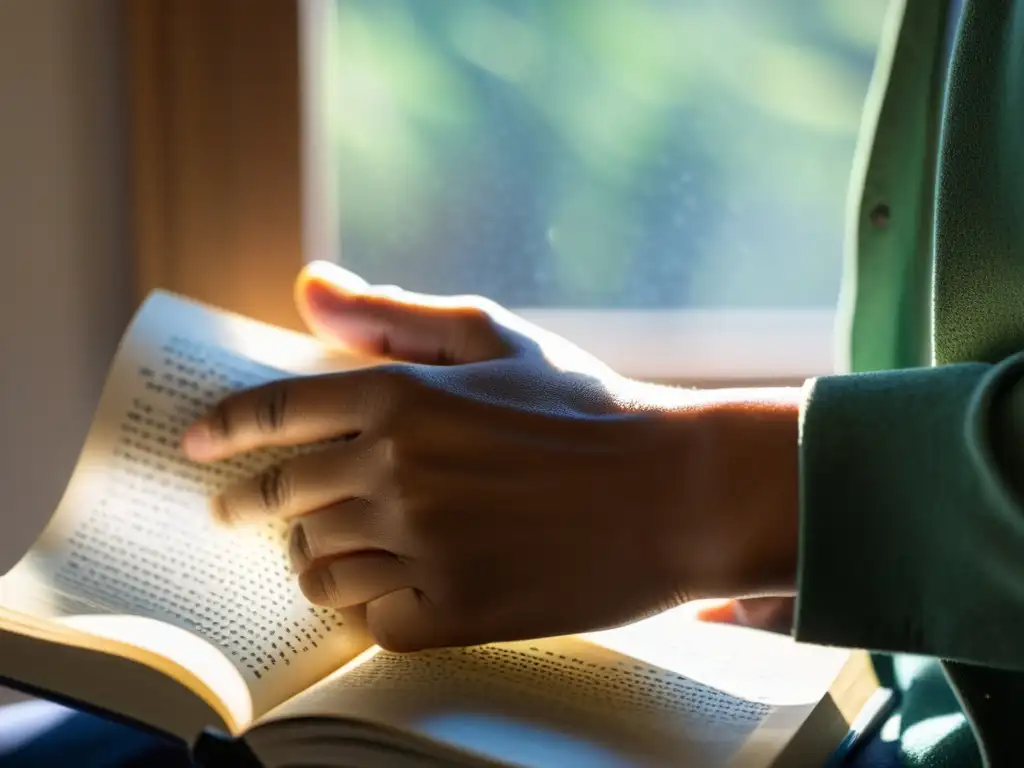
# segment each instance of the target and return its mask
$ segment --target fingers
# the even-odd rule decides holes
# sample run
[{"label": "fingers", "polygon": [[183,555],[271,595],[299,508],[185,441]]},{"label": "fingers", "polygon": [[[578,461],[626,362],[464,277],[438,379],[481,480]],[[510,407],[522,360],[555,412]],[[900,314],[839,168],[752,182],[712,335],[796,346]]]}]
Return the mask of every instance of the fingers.
[{"label": "fingers", "polygon": [[294,445],[320,441],[360,431],[371,416],[377,399],[373,389],[373,368],[348,373],[279,380],[229,396],[187,430],[182,441],[182,447],[188,457],[195,461],[215,461],[261,447]]},{"label": "fingers", "polygon": [[487,641],[488,627],[477,623],[469,626],[463,621],[454,621],[452,616],[442,614],[426,593],[416,587],[412,562],[388,552],[376,550],[353,553],[326,562],[322,561],[299,576],[299,584],[306,598],[313,604],[333,608],[358,619],[359,626],[366,629],[376,643],[387,650],[398,652],[410,652],[429,648],[479,644]]},{"label": "fingers", "polygon": [[299,584],[306,597],[312,604],[340,609],[368,603],[398,590],[412,588],[411,572],[403,559],[389,552],[377,550],[356,553],[318,564],[300,575]]},{"label": "fingers", "polygon": [[423,597],[413,586],[414,580],[409,559],[381,548],[387,537],[382,534],[380,519],[369,502],[358,498],[303,516],[293,525],[289,539],[289,557],[293,570],[299,574],[299,585],[304,595],[311,603],[345,612],[359,611],[361,627],[367,627],[368,606],[385,604],[389,596],[408,594],[414,598],[409,604],[417,606]]},{"label": "fingers", "polygon": [[269,518],[288,519],[344,501],[367,496],[375,486],[376,469],[382,464],[375,459],[374,446],[359,438],[291,459],[232,486],[217,496],[213,503],[214,516],[221,522],[231,524],[258,522]]},{"label": "fingers", "polygon": [[295,295],[300,314],[313,332],[324,341],[360,354],[431,365],[445,365],[478,362],[507,356],[514,351],[513,337],[491,316],[497,308],[477,297],[442,297],[411,293],[398,288],[371,287],[359,278],[335,265],[316,261],[303,271],[296,282]]},{"label": "fingers", "polygon": [[410,589],[399,591],[393,591],[377,598],[366,606],[366,626],[376,643],[387,650],[401,653],[418,651],[430,647],[439,647],[450,644],[444,641],[439,630],[433,608],[423,593]]},{"label": "fingers", "polygon": [[305,515],[294,522],[289,535],[288,552],[292,570],[296,573],[303,573],[317,562],[362,551],[385,547],[393,543],[389,541],[382,516],[368,500],[356,498],[341,502]]},{"label": "fingers", "polygon": [[[365,610],[365,626],[377,644],[389,651],[404,653],[433,648],[480,645],[492,641],[494,637],[494,629],[490,622],[453,616],[450,612],[445,612],[425,593],[417,589],[402,589],[391,591],[367,603]],[[523,639],[533,634],[523,633]]]},{"label": "fingers", "polygon": [[[302,273],[296,287],[297,300],[306,320],[319,335],[361,353],[419,364],[444,365],[471,363],[511,356],[536,347],[525,324],[506,310],[482,299],[467,297],[435,297],[412,294],[399,289],[365,288],[360,280],[331,265],[317,264]],[[263,447],[310,443],[360,431],[375,417],[374,407],[391,403],[389,384],[410,379],[408,367],[391,366],[389,372],[378,366],[340,374],[280,380],[230,396],[186,431],[181,443],[186,456],[195,461],[214,461]]]}]

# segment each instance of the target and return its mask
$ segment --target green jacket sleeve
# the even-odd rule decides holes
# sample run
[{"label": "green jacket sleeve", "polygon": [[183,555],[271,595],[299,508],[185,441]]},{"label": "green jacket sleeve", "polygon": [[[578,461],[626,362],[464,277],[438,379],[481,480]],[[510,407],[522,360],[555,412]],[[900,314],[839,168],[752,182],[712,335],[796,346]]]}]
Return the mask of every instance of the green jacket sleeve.
[{"label": "green jacket sleeve", "polygon": [[1024,505],[1014,486],[1023,473],[1024,437],[1024,354],[995,365],[968,363],[910,370],[823,377],[806,384],[801,427],[801,537],[795,636],[802,641],[919,654],[984,665],[1024,669]]}]

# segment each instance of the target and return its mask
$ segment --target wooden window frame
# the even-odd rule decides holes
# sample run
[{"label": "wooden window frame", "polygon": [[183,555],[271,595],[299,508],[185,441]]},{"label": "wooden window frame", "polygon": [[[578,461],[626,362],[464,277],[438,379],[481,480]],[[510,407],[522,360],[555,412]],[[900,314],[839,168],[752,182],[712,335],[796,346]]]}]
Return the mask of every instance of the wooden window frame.
[{"label": "wooden window frame", "polygon": [[302,207],[301,92],[298,4],[293,0],[125,0],[133,167],[134,239],[137,264],[137,300],[159,287],[289,328],[302,325],[292,302],[292,283],[304,260]]}]

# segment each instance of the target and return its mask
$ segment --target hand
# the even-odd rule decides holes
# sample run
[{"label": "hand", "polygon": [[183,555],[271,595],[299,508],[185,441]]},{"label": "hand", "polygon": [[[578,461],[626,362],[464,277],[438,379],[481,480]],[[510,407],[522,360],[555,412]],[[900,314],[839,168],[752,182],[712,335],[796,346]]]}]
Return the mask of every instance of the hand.
[{"label": "hand", "polygon": [[[298,280],[299,309],[316,334],[360,353],[404,361],[344,373],[277,382],[229,397],[185,434],[184,449],[196,461],[213,461],[266,446],[302,444],[348,435],[350,439],[302,456],[225,492],[215,503],[220,515],[231,524],[274,517],[292,520],[290,555],[306,597],[315,604],[362,611],[376,642],[395,651],[572,633],[622,624],[665,609],[692,597],[734,593],[750,580],[774,579],[778,554],[767,544],[766,525],[741,520],[750,504],[709,508],[706,478],[721,479],[712,459],[721,454],[721,436],[702,415],[716,410],[697,407],[694,394],[627,381],[575,347],[484,300],[417,296],[395,289],[373,289],[340,269],[319,265]],[[782,548],[781,560],[795,559],[795,535]]]}]

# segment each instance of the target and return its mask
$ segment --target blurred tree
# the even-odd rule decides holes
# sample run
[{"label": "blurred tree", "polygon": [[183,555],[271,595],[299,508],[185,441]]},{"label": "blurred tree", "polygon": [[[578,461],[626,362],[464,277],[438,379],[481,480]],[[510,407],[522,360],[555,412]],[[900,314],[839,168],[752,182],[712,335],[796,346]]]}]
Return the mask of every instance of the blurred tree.
[{"label": "blurred tree", "polygon": [[455,0],[427,3],[410,0],[336,0],[336,25],[331,52],[330,125],[341,203],[342,260],[371,279],[437,292],[478,292],[514,306],[674,308],[692,306],[817,306],[833,303],[838,285],[847,177],[886,2],[877,0],[588,0]]}]

